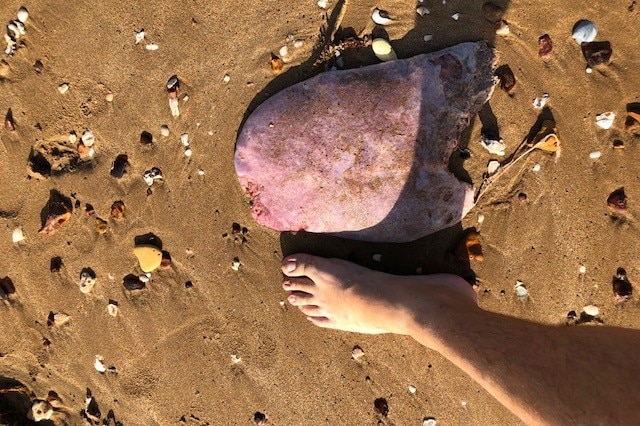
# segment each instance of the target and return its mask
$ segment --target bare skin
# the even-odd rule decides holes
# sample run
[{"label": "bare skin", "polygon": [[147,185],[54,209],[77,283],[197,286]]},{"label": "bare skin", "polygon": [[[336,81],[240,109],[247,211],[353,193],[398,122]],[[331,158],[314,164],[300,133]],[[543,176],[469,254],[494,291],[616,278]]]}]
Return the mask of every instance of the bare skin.
[{"label": "bare skin", "polygon": [[396,333],[410,336],[426,347],[436,350],[468,374],[504,405],[528,424],[579,425],[630,425],[639,423],[640,394],[637,383],[640,376],[640,331],[613,327],[559,327],[533,323],[483,310],[478,307],[476,296],[469,284],[459,277],[448,274],[403,277],[376,272],[339,259],[329,259],[297,253],[284,259],[282,269],[286,277],[282,287],[290,293],[288,301],[300,309],[311,322],[321,327],[360,333]]}]

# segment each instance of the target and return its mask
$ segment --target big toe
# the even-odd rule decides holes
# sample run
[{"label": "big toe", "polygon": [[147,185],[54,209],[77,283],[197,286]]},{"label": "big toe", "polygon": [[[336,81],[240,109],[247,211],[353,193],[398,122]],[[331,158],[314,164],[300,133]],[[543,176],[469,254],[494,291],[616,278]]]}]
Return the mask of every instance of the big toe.
[{"label": "big toe", "polygon": [[301,277],[305,276],[310,278],[315,281],[324,270],[325,272],[328,268],[329,259],[324,258],[303,253],[299,253],[288,256],[282,260],[282,271],[286,276],[295,277]]}]

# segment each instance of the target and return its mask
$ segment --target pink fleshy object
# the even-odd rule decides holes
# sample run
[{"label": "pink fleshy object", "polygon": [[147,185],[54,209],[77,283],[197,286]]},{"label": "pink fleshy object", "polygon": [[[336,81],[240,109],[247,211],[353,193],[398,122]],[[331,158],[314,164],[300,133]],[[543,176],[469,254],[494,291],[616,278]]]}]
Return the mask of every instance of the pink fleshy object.
[{"label": "pink fleshy object", "polygon": [[484,42],[465,43],[437,52],[350,70],[326,72],[281,91],[260,105],[248,118],[238,137],[235,155],[235,166],[241,186],[251,199],[253,217],[261,224],[276,230],[327,233],[353,239],[377,242],[408,242],[458,223],[473,206],[473,186],[457,179],[448,169],[449,158],[458,145],[460,135],[493,92],[494,51]]}]

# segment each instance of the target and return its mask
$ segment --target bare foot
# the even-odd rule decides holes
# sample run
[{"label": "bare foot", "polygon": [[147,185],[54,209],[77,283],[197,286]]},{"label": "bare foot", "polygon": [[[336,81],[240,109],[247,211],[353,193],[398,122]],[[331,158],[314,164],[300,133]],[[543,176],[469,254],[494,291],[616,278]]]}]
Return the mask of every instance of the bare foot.
[{"label": "bare foot", "polygon": [[411,335],[416,328],[434,327],[438,315],[449,315],[458,308],[465,309],[477,307],[476,295],[469,284],[458,276],[447,274],[416,276],[398,276],[374,271],[340,259],[330,259],[303,254],[296,254],[284,258],[282,268],[285,277],[283,288],[289,292],[288,301],[302,311],[310,321],[319,326],[346,331],[374,334],[391,332]]}]

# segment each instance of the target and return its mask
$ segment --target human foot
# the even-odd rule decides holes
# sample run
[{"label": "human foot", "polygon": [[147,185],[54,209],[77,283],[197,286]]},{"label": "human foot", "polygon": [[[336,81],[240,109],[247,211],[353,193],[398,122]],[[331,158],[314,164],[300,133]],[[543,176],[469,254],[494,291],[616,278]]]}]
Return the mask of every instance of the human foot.
[{"label": "human foot", "polygon": [[319,326],[346,331],[374,334],[391,332],[401,334],[412,334],[419,327],[423,333],[425,327],[432,328],[438,315],[453,311],[445,308],[464,309],[477,306],[476,295],[466,281],[454,275],[446,274],[419,276],[397,276],[371,270],[340,259],[330,259],[303,254],[294,254],[283,259],[282,270],[285,276],[283,288],[289,292],[288,301],[302,311],[310,321]]}]

